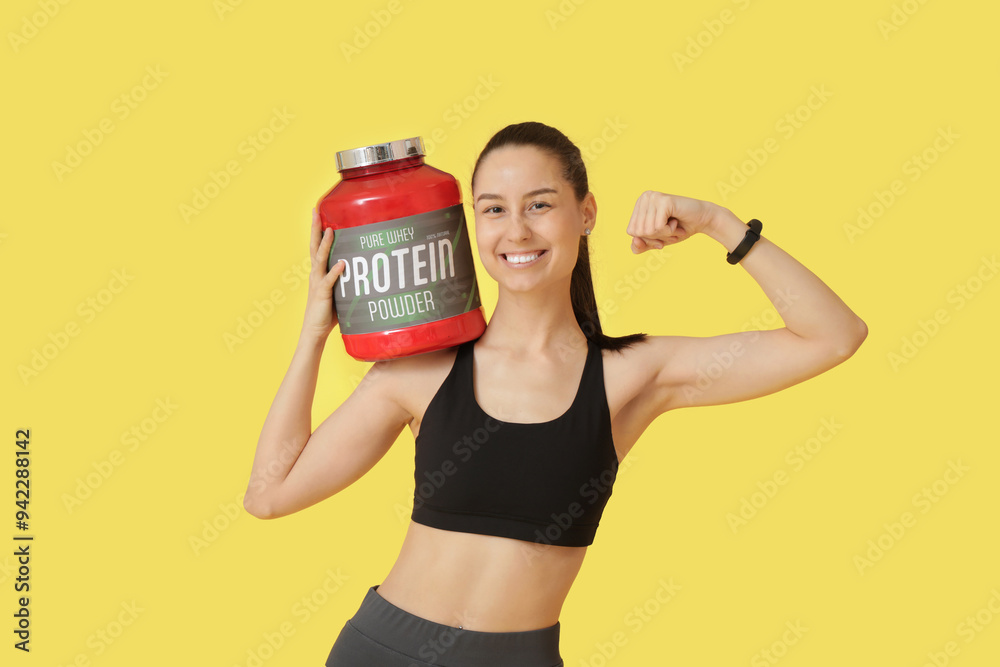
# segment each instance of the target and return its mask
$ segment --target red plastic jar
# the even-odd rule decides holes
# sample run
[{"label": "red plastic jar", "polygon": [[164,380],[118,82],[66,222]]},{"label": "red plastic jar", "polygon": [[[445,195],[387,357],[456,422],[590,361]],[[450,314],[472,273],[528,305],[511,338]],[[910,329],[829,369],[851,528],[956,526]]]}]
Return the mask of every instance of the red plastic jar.
[{"label": "red plastic jar", "polygon": [[334,238],[327,264],[328,270],[342,258],[348,265],[334,286],[333,299],[346,352],[358,360],[371,361],[403,357],[447,348],[480,337],[486,326],[480,299],[459,182],[452,175],[425,164],[423,141],[417,137],[337,152],[337,167],[342,179],[320,199],[317,206],[322,228],[334,229]]}]

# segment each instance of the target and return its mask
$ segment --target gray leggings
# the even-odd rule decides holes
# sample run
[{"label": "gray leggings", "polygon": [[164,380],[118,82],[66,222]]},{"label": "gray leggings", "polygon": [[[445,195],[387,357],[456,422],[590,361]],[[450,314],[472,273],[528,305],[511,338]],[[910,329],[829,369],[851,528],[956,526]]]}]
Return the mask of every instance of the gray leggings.
[{"label": "gray leggings", "polygon": [[369,588],[358,610],[342,629],[325,663],[327,667],[564,667],[559,647],[560,623],[541,629],[510,632],[487,632],[461,629],[422,618],[393,605],[377,593],[378,584]]}]

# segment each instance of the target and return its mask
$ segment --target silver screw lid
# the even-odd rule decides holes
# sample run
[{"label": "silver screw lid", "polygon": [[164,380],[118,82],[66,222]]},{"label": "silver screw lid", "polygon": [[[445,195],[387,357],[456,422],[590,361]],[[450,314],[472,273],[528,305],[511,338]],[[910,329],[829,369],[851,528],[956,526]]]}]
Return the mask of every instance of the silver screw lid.
[{"label": "silver screw lid", "polygon": [[420,136],[336,152],[337,171],[381,163],[426,154],[422,139]]}]

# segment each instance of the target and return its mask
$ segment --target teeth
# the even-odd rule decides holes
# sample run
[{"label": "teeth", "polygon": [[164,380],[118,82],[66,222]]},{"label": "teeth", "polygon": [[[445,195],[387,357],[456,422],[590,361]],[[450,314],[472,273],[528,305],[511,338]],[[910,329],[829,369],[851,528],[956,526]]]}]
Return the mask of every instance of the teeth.
[{"label": "teeth", "polygon": [[508,254],[506,255],[507,261],[513,264],[524,263],[532,261],[540,256],[540,253],[535,253],[528,255],[514,255]]}]

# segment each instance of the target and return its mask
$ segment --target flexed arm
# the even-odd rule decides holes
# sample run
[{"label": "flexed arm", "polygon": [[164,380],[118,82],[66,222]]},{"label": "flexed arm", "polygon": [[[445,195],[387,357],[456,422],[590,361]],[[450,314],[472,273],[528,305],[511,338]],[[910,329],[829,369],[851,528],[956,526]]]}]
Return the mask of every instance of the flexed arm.
[{"label": "flexed arm", "polygon": [[[766,230],[738,264],[758,283],[786,324],[783,328],[764,331],[745,331],[709,337],[653,336],[646,352],[658,371],[652,388],[661,398],[661,411],[682,407],[730,403],[772,393],[815,376],[852,357],[867,335],[867,325],[821,279],[769,239]],[[632,252],[652,251],[702,233],[716,240],[731,253],[743,239],[748,227],[727,208],[705,201],[650,191],[640,196],[626,231],[633,236]]]}]

